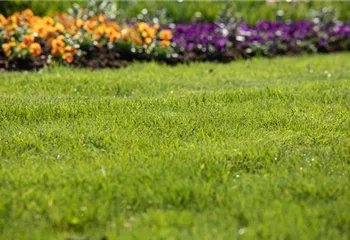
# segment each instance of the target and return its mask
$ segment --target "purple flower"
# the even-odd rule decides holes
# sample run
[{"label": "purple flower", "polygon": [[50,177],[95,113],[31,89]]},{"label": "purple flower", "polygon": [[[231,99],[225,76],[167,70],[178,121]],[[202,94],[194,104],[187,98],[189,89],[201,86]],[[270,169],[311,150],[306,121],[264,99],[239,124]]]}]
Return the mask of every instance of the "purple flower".
[{"label": "purple flower", "polygon": [[327,45],[327,40],[325,38],[321,38],[318,42],[318,45],[322,47],[326,45]]},{"label": "purple flower", "polygon": [[185,24],[178,24],[175,29],[173,33],[173,40],[176,44],[178,46],[186,51],[193,51],[208,52],[212,52],[212,48],[214,51],[220,52],[225,48],[228,42],[228,37],[223,30],[222,26],[220,26],[214,23],[210,24],[196,22]]},{"label": "purple flower", "polygon": [[321,23],[317,23],[307,20],[301,20],[293,22],[289,21],[285,22],[279,21],[261,21],[252,26],[244,22],[240,22],[235,29],[231,28],[228,24],[218,23],[220,24],[211,24],[195,22],[177,25],[173,32],[174,37],[173,42],[184,51],[199,52],[209,54],[213,54],[213,52],[225,52],[229,46],[239,47],[251,54],[257,54],[272,55],[290,53],[299,53],[305,51],[325,50],[330,51],[342,49],[350,49],[350,23],[333,22],[329,24]]}]

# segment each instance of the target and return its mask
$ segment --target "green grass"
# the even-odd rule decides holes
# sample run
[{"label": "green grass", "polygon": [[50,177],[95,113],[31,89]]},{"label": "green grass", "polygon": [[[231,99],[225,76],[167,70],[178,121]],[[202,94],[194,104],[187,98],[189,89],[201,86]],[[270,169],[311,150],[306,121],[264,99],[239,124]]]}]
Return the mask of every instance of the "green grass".
[{"label": "green grass", "polygon": [[38,73],[0,73],[0,239],[63,239],[69,236],[116,239],[344,239],[350,239],[350,161],[350,53],[343,54],[321,55],[239,61],[228,64],[200,63],[170,67],[154,63],[134,64],[124,69],[95,71],[64,68],[50,68]]}]

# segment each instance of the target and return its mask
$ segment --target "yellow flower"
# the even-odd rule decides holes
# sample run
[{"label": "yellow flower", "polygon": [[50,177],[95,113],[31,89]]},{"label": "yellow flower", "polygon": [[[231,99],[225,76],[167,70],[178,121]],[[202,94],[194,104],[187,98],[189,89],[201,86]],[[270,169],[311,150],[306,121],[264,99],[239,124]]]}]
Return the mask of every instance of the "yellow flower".
[{"label": "yellow flower", "polygon": [[64,41],[65,40],[65,36],[64,35],[60,35],[56,37],[57,40]]},{"label": "yellow flower", "polygon": [[150,38],[146,38],[145,41],[145,43],[149,45],[150,44],[152,43],[152,39]]},{"label": "yellow flower", "polygon": [[47,31],[46,37],[50,36],[55,35],[56,31],[56,28],[52,26],[47,26],[46,29],[46,33]]},{"label": "yellow flower", "polygon": [[162,30],[159,34],[159,35],[162,40],[166,40],[170,41],[171,40],[173,36],[171,31],[169,30]]},{"label": "yellow flower", "polygon": [[76,21],[76,25],[79,29],[80,28],[84,25],[84,23],[82,19],[77,19]]},{"label": "yellow flower", "polygon": [[41,53],[41,46],[37,43],[32,43],[30,46],[29,52],[30,50],[31,55],[35,56],[39,56]]},{"label": "yellow flower", "polygon": [[58,23],[56,23],[55,28],[56,31],[59,32],[63,32],[65,29],[66,28],[62,25],[64,24]]},{"label": "yellow flower", "polygon": [[106,20],[104,15],[102,14],[101,13],[98,17],[99,22],[104,23]]},{"label": "yellow flower", "polygon": [[17,46],[18,51],[19,50],[20,50],[28,48],[28,45],[26,43],[22,42]]},{"label": "yellow flower", "polygon": [[15,46],[16,45],[16,41],[14,37],[11,37],[10,40],[9,44],[12,46]]},{"label": "yellow flower", "polygon": [[95,31],[95,34],[99,36],[102,36],[106,31],[106,26],[103,24],[100,25],[100,27],[99,25]]},{"label": "yellow flower", "polygon": [[11,43],[6,43],[2,44],[2,48],[6,56],[9,57],[11,55],[12,51],[13,44],[10,42]]},{"label": "yellow flower", "polygon": [[42,18],[44,24],[49,26],[53,26],[54,24],[54,19],[50,17],[46,16]]},{"label": "yellow flower", "polygon": [[149,29],[149,25],[148,24],[144,22],[140,22],[139,24],[138,22],[137,29],[140,33],[141,32],[145,31],[148,27]]},{"label": "yellow flower", "polygon": [[141,34],[142,37],[145,38],[149,35],[148,34],[146,31],[143,31]]},{"label": "yellow flower", "polygon": [[116,30],[112,29],[114,28],[108,27],[107,27],[105,31],[106,35],[108,36],[114,33]]}]

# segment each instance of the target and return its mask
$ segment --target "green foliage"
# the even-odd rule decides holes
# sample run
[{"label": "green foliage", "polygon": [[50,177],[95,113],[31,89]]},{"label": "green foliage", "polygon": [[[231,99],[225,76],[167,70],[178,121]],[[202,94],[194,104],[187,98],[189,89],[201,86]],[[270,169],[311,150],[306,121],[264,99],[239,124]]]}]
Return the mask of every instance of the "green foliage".
[{"label": "green foliage", "polygon": [[69,14],[78,18],[85,19],[83,20],[90,18],[88,17],[96,16],[102,13],[103,14],[108,18],[110,19],[114,19],[116,18],[117,10],[117,5],[115,1],[110,0],[98,1],[94,0],[90,0],[90,1],[85,2],[82,4],[75,3],[74,5],[67,10]]},{"label": "green foliage", "polygon": [[18,11],[22,11],[28,8],[32,9],[34,13],[38,15],[42,15],[42,16],[51,14],[55,12],[66,12],[73,4],[77,2],[82,2],[80,1],[42,1],[36,0],[30,1],[12,0],[10,1],[1,1],[0,6],[0,13],[3,14],[7,16],[13,13]]},{"label": "green foliage", "polygon": [[[133,18],[136,19],[142,17],[142,10],[147,9],[147,15],[143,18],[150,18],[154,16],[161,17],[165,21],[165,15],[176,23],[191,21],[196,18],[200,18],[204,22],[213,22],[221,10],[231,8],[235,11],[235,16],[245,18],[249,23],[253,24],[260,20],[267,20],[290,19],[295,20],[308,17],[311,10],[318,10],[326,7],[335,9],[335,13],[337,18],[342,21],[349,21],[350,17],[350,1],[329,2],[315,1],[308,1],[296,3],[279,2],[269,5],[264,2],[250,1],[206,1],[184,0],[183,2],[165,1],[106,1],[110,4],[103,4],[100,2],[95,3],[94,1],[87,2],[75,1],[54,1],[44,2],[36,0],[32,1],[5,1],[0,4],[0,13],[7,15],[16,11],[20,11],[30,7],[36,14],[43,15],[49,14],[53,12],[60,12],[65,11],[77,4],[83,7],[89,6],[96,10],[101,7],[111,13],[111,15],[116,14],[117,19],[122,20]],[[117,7],[116,13],[114,7]]]},{"label": "green foliage", "polygon": [[350,239],[349,199],[350,189],[349,147],[350,143],[350,70],[349,53],[240,61],[228,64],[196,63],[172,67],[151,63],[138,63],[124,69],[95,71],[85,69],[49,68],[37,73],[0,73],[0,239],[75,239],[70,237],[75,236],[92,239],[141,239],[299,239]]}]

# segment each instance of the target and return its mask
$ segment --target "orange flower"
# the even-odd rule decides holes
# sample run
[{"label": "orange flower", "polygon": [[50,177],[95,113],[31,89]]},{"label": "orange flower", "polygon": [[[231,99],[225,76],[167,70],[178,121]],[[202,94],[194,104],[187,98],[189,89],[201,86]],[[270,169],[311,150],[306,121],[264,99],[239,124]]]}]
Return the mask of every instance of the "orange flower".
[{"label": "orange flower", "polygon": [[65,40],[65,36],[64,35],[60,35],[56,37],[57,40],[64,41]]},{"label": "orange flower", "polygon": [[29,27],[34,27],[34,24],[38,24],[41,20],[41,18],[37,16],[34,16],[29,19],[27,19],[27,23]]},{"label": "orange flower", "polygon": [[173,36],[171,31],[169,30],[162,30],[159,34],[159,35],[162,40],[166,40],[170,41],[171,40]]},{"label": "orange flower", "polygon": [[1,14],[0,15],[0,28],[6,26],[8,24],[8,20]]},{"label": "orange flower", "polygon": [[113,22],[112,22],[108,24],[108,27],[114,29],[114,30],[119,32],[120,31],[120,27],[117,23]]},{"label": "orange flower", "polygon": [[21,20],[20,17],[20,13],[17,12],[8,17],[8,20],[13,23],[16,24],[20,24]]},{"label": "orange flower", "polygon": [[37,33],[39,37],[44,38],[48,35],[48,34],[47,30],[43,27],[38,27],[36,30]]},{"label": "orange flower", "polygon": [[31,55],[35,56],[39,56],[41,53],[41,46],[37,43],[32,43],[30,46],[29,52],[30,50]]},{"label": "orange flower", "polygon": [[166,47],[170,45],[170,41],[166,40],[162,40],[161,42],[160,40],[160,44],[162,47]]},{"label": "orange flower", "polygon": [[12,52],[12,47],[16,44],[13,42],[8,42],[10,43],[6,43],[2,44],[2,48],[6,56],[8,57],[10,56]]},{"label": "orange flower", "polygon": [[92,33],[94,30],[96,24],[97,23],[91,20],[89,20],[85,22],[84,25],[84,29],[90,33]]},{"label": "orange flower", "polygon": [[64,48],[52,48],[51,50],[51,54],[55,56],[62,55],[64,52]]},{"label": "orange flower", "polygon": [[14,23],[15,24],[8,25],[5,29],[5,34],[6,36],[11,35],[13,35],[16,31],[18,27],[18,25]]},{"label": "orange flower", "polygon": [[66,61],[68,63],[74,62],[73,61],[73,55],[69,53],[68,54],[64,54],[62,57],[62,59]]},{"label": "orange flower", "polygon": [[109,38],[109,42],[114,42],[119,39],[121,38],[121,34],[118,32],[114,30],[110,31],[108,31],[107,34]]},{"label": "orange flower", "polygon": [[55,39],[52,40],[51,45],[52,49],[51,50],[51,54],[56,55],[60,55],[64,53],[65,44],[64,40],[64,36],[61,35],[59,36]]},{"label": "orange flower", "polygon": [[71,46],[67,46],[64,48],[64,51],[65,53],[69,53],[73,55],[77,54],[77,49],[75,47]]},{"label": "orange flower", "polygon": [[46,29],[46,33],[47,31],[46,37],[55,35],[56,32],[56,28],[52,26],[47,26]]},{"label": "orange flower", "polygon": [[153,29],[156,31],[158,31],[159,27],[159,26],[160,25],[156,24],[152,26],[152,30]]},{"label": "orange flower", "polygon": [[24,35],[23,38],[23,42],[26,46],[30,46],[33,42],[34,43],[35,38],[34,37],[33,35],[29,34],[28,35]]},{"label": "orange flower", "polygon": [[126,28],[122,30],[121,33],[123,39],[126,40],[127,40],[127,39],[131,34],[133,32],[132,29],[128,28]]},{"label": "orange flower", "polygon": [[53,18],[46,16],[42,18],[44,24],[49,26],[53,26],[54,24],[55,23]]},{"label": "orange flower", "polygon": [[18,51],[19,50],[20,50],[28,48],[28,45],[26,43],[22,42],[17,46]]},{"label": "orange flower", "polygon": [[23,15],[26,20],[27,20],[34,16],[34,12],[33,14],[32,10],[28,9],[25,9],[21,14]]},{"label": "orange flower", "polygon": [[149,37],[154,38],[156,34],[156,29],[152,28],[150,28],[146,29],[146,30]]},{"label": "orange flower", "polygon": [[42,38],[45,38],[54,34],[55,32],[55,30],[53,26],[43,25],[43,24],[39,22],[32,25],[34,26],[31,29],[32,32],[38,34],[36,35]]},{"label": "orange flower", "polygon": [[108,36],[114,33],[115,31],[116,33],[116,30],[110,27],[107,27],[105,31],[106,35]]},{"label": "orange flower", "polygon": [[142,43],[143,43],[141,38],[139,37],[134,37],[133,40],[134,43],[138,45],[142,45]]}]

